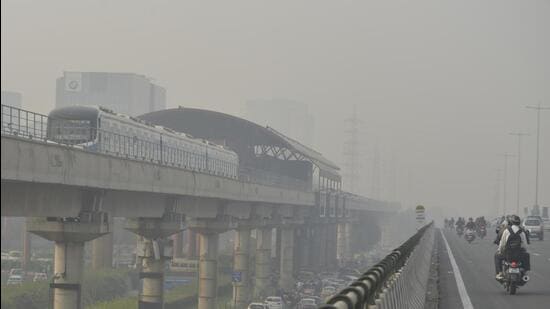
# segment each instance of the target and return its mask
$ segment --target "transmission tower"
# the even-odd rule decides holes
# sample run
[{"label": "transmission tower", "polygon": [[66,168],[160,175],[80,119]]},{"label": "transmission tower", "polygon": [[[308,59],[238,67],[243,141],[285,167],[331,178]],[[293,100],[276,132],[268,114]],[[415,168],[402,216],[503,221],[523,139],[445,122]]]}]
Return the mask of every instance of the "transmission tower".
[{"label": "transmission tower", "polygon": [[344,167],[343,173],[344,179],[344,186],[346,190],[355,193],[359,193],[359,189],[361,180],[361,168],[362,154],[360,142],[361,131],[361,127],[363,123],[358,117],[357,112],[357,106],[354,104],[351,118],[345,119],[346,126],[345,135],[346,136],[343,147]]}]

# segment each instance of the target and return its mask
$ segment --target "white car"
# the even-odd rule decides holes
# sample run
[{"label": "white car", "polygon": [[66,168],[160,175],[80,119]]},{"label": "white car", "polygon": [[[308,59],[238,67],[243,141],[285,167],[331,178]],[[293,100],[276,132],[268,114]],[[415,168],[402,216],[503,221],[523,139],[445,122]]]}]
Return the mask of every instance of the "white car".
[{"label": "white car", "polygon": [[23,283],[23,277],[20,275],[10,275],[8,279],[6,284],[9,285],[19,285]]},{"label": "white car", "polygon": [[268,308],[267,304],[263,303],[250,303],[247,308],[248,309],[268,309]]},{"label": "white car", "polygon": [[531,238],[537,237],[540,241],[544,239],[544,224],[542,218],[535,216],[527,216],[523,222],[523,225],[524,229],[528,231]]},{"label": "white car", "polygon": [[47,274],[45,273],[35,273],[33,278],[33,282],[43,281],[47,281],[48,279]]},{"label": "white car", "polygon": [[267,305],[268,309],[283,309],[283,301],[281,297],[277,296],[270,296],[266,298],[265,302]]}]

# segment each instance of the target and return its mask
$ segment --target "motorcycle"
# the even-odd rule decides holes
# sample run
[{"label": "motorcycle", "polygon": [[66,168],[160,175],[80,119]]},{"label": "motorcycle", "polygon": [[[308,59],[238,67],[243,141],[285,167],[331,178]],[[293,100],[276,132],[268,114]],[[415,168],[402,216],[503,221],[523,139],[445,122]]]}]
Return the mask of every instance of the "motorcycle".
[{"label": "motorcycle", "polygon": [[464,232],[464,228],[462,226],[458,226],[457,225],[456,230],[458,236],[462,236]]},{"label": "motorcycle", "polygon": [[484,238],[487,234],[487,230],[485,226],[481,226],[478,231],[478,235],[481,239],[485,239]]},{"label": "motorcycle", "polygon": [[466,240],[467,240],[469,244],[470,243],[474,240],[475,240],[475,235],[473,230],[469,229],[468,229],[465,234],[465,236],[464,236]]},{"label": "motorcycle", "polygon": [[519,287],[525,285],[530,279],[523,267],[522,263],[513,259],[509,262],[505,260],[502,264],[502,273],[504,274],[504,278],[501,282],[506,290],[510,295],[514,295]]}]

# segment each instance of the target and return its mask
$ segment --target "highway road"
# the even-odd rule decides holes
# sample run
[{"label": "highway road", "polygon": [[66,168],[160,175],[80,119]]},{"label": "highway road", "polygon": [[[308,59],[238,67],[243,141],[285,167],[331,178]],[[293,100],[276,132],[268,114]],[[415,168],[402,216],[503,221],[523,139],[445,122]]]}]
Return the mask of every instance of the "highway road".
[{"label": "highway road", "polygon": [[[436,239],[440,258],[440,308],[452,309],[457,308],[477,308],[481,309],[492,308],[504,309],[509,308],[523,309],[540,308],[550,309],[550,242],[547,237],[545,241],[532,240],[528,250],[531,255],[531,269],[529,273],[531,280],[514,295],[507,295],[503,287],[495,279],[493,256],[497,247],[492,243],[494,239],[494,231],[489,231],[489,236],[482,240],[477,239],[469,245],[463,238],[458,237],[455,233],[447,230],[442,234],[438,230]],[[456,267],[451,266],[454,258]],[[447,248],[444,238],[447,242],[451,252]],[[457,269],[460,274],[455,273]]]}]

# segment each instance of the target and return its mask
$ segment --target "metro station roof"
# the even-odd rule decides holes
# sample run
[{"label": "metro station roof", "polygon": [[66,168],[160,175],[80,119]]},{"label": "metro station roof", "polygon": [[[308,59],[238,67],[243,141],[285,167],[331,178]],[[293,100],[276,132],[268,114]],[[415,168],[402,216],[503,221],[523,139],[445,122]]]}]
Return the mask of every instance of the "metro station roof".
[{"label": "metro station roof", "polygon": [[315,165],[322,171],[327,172],[334,175],[338,175],[339,167],[316,151],[281,133],[270,127],[263,127],[250,121],[237,117],[219,112],[201,109],[180,107],[178,108],[162,110],[149,113],[139,116],[143,120],[189,134],[195,137],[216,141],[223,140],[228,141],[228,145],[233,144],[252,146],[273,146],[287,149],[293,152],[300,154]]}]

